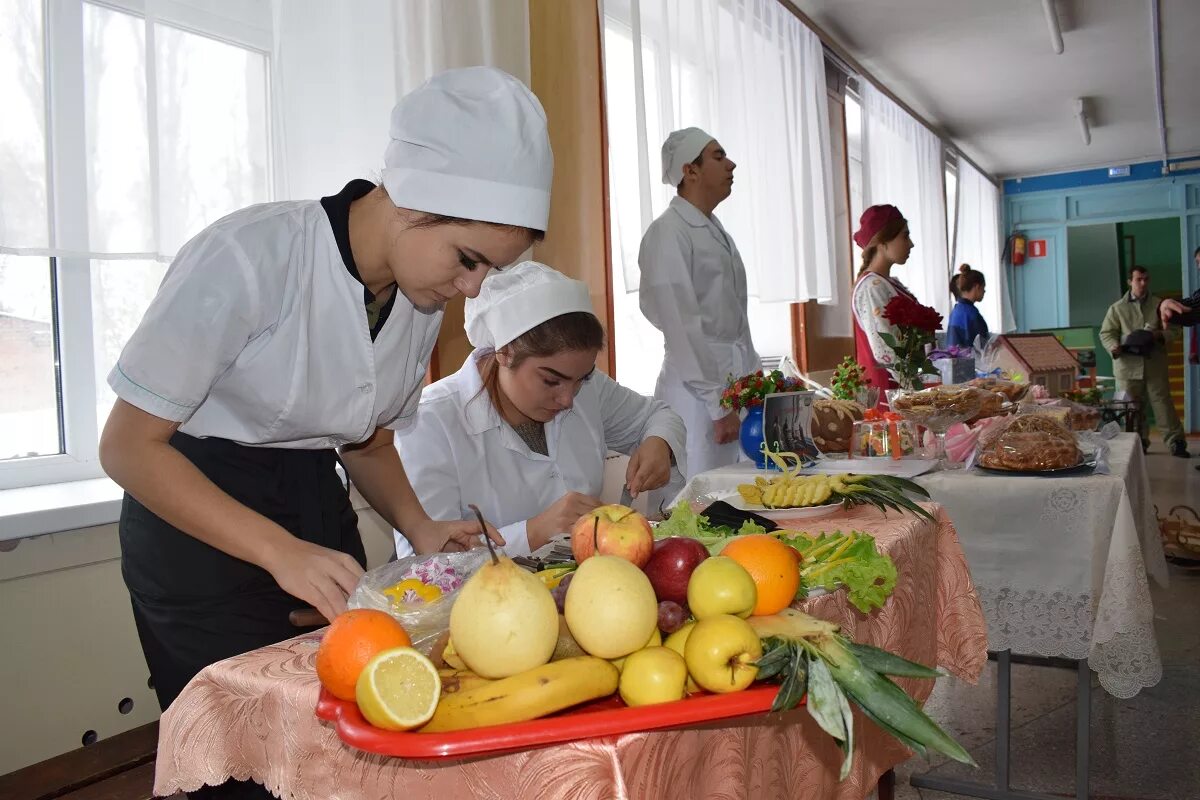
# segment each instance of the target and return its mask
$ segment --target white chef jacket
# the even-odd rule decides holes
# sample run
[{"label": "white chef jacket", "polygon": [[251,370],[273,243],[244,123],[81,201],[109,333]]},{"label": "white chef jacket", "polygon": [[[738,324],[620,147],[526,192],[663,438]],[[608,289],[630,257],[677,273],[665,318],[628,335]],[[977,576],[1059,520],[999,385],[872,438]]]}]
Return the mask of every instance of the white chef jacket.
[{"label": "white chef jacket", "polygon": [[[685,433],[682,421],[666,405],[629,390],[598,371],[582,384],[571,408],[557,414],[545,427],[548,455],[532,452],[511,426],[504,422],[486,391],[476,363],[483,350],[475,350],[459,371],[428,386],[422,394],[416,423],[396,437],[408,478],[427,513],[436,520],[475,519],[467,504],[474,503],[506,540],[505,550],[510,556],[529,553],[526,523],[571,490],[597,497],[602,489],[605,459],[609,449],[630,454],[648,437],[657,435],[666,441],[677,459],[679,473],[684,472]],[[408,540],[395,532],[398,557],[414,552]],[[672,469],[676,484],[682,489],[682,475]]]},{"label": "white chef jacket", "polygon": [[737,441],[719,446],[713,440],[712,423],[730,413],[718,404],[730,375],[737,377],[756,371],[762,365],[751,338],[747,312],[747,286],[744,266],[735,244],[716,217],[707,216],[681,196],[674,197],[666,211],[651,224],[643,237],[639,253],[641,310],[648,320],[665,335],[665,355],[654,396],[665,401],[682,417],[688,429],[688,464],[689,476],[736,461],[740,453]]},{"label": "white chef jacket", "polygon": [[442,320],[442,310],[417,309],[401,293],[373,343],[369,332],[362,285],[351,276],[339,252],[327,214],[319,201],[265,203],[237,211],[206,228],[179,251],[144,317],[108,377],[116,395],[154,416],[183,423],[179,430],[194,437],[219,437],[247,445],[320,450],[366,440],[377,427],[402,428],[414,419],[428,360]]}]

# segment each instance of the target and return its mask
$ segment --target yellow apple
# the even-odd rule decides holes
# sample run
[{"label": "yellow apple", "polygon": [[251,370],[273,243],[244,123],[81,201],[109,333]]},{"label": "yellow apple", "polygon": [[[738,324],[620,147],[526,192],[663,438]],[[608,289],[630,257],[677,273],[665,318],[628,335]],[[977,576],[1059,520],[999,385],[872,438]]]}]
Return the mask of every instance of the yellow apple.
[{"label": "yellow apple", "polygon": [[688,677],[688,671],[684,658],[675,651],[662,646],[656,646],[639,650],[628,656],[619,683],[619,692],[623,701],[629,706],[640,706],[679,700],[685,696],[685,687]]},{"label": "yellow apple", "polygon": [[[685,655],[685,647],[688,637],[696,623],[694,622],[688,622],[678,630],[668,636],[663,643],[664,646],[675,651],[682,657]],[[699,687],[689,673],[686,684],[686,691],[690,694],[700,691]]]},{"label": "yellow apple", "polygon": [[598,507],[579,518],[572,528],[572,551],[576,562],[580,564],[595,554],[614,555],[631,562],[640,568],[645,566],[652,554],[654,542],[651,526],[645,517],[633,509],[619,504],[610,504]]},{"label": "yellow apple", "polygon": [[[663,640],[659,630],[656,627],[647,643],[640,649],[644,649],[663,645]],[[610,660],[611,663],[621,672],[628,655],[620,658]],[[641,652],[639,650],[633,652]]]},{"label": "yellow apple", "polygon": [[685,641],[685,660],[688,672],[699,686],[711,692],[727,693],[744,690],[755,680],[758,668],[755,664],[762,655],[761,641],[749,623],[734,615],[722,614],[699,620]]},{"label": "yellow apple", "polygon": [[745,568],[729,557],[715,556],[702,561],[693,571],[688,584],[687,597],[689,610],[698,621],[718,614],[730,614],[744,618],[750,616],[757,602],[757,591],[753,579]]}]

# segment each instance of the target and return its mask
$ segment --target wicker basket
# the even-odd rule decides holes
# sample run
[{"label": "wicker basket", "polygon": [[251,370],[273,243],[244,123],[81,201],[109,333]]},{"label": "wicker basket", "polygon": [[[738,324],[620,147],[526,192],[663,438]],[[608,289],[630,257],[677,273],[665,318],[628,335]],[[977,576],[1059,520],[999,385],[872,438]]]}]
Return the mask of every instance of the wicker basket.
[{"label": "wicker basket", "polygon": [[[1200,516],[1195,509],[1185,505],[1178,505],[1170,509],[1166,517],[1158,516],[1159,528],[1165,554],[1170,558],[1192,561],[1200,560]],[[1184,512],[1192,519],[1188,520]]]}]

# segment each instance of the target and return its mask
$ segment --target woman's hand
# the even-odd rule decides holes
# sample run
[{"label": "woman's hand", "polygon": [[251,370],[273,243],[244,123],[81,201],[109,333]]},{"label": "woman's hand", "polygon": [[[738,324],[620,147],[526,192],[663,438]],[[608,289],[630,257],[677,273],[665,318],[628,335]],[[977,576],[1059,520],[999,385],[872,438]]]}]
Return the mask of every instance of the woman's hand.
[{"label": "woman's hand", "polygon": [[364,571],[360,564],[350,555],[290,536],[290,541],[280,547],[264,566],[285,592],[308,603],[330,621],[347,609],[347,598],[355,589]]},{"label": "woman's hand", "polygon": [[[477,520],[447,521],[424,520],[401,532],[410,542],[417,553],[424,554],[443,552],[459,552],[483,545],[482,534]],[[489,524],[486,531],[488,536],[496,546],[503,546],[505,541],[498,531]]]},{"label": "woman's hand", "polygon": [[576,492],[567,492],[548,508],[528,521],[526,527],[526,534],[531,552],[542,546],[554,535],[570,531],[577,520],[603,504],[599,499]]},{"label": "woman's hand", "polygon": [[672,455],[670,447],[665,440],[657,436],[651,436],[644,441],[632,455],[629,461],[626,474],[626,482],[631,496],[636,498],[640,492],[661,488],[670,480],[671,460]]}]

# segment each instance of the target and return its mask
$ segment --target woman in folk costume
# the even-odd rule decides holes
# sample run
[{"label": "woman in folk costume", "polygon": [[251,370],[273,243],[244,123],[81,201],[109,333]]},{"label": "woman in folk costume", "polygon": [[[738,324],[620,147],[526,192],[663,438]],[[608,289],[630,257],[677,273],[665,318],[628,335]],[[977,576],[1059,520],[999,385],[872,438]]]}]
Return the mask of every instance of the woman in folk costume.
[{"label": "woman in folk costume", "polygon": [[863,250],[862,265],[852,294],[856,359],[863,368],[869,385],[879,389],[881,405],[887,402],[883,392],[898,385],[891,376],[889,369],[896,361],[895,353],[879,334],[895,334],[894,326],[883,315],[885,307],[898,294],[917,302],[913,294],[891,274],[892,266],[905,264],[914,246],[907,222],[897,208],[891,205],[874,205],[861,215],[859,228],[854,235],[854,240]]}]

